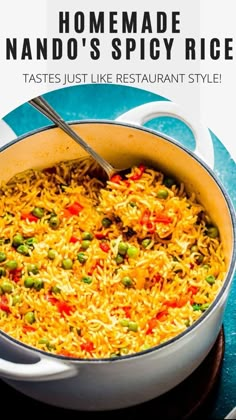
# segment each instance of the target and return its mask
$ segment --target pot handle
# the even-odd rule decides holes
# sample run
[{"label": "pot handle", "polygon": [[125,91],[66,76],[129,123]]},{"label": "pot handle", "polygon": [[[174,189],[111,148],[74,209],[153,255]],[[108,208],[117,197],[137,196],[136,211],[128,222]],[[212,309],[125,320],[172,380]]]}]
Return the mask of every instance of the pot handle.
[{"label": "pot handle", "polygon": [[212,170],[214,167],[214,150],[211,136],[209,131],[207,127],[203,126],[200,122],[195,121],[191,116],[177,104],[173,102],[167,101],[153,101],[136,107],[116,118],[117,122],[131,123],[137,125],[142,125],[146,122],[157,117],[164,116],[169,116],[174,117],[180,120],[186,124],[191,130],[194,136],[196,145],[195,148],[194,153],[207,163]]},{"label": "pot handle", "polygon": [[78,375],[78,370],[75,365],[65,363],[59,360],[52,359],[46,358],[41,358],[38,362],[34,363],[27,364],[21,363],[16,363],[0,359],[0,377],[4,379],[16,380],[25,381],[35,382],[69,378]]}]

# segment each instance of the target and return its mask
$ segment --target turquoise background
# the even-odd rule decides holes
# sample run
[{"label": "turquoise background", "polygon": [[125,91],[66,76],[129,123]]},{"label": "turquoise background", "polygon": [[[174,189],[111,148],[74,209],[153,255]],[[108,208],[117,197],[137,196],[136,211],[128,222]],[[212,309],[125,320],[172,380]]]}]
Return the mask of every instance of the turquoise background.
[{"label": "turquoise background", "polygon": [[[89,119],[104,119],[113,120],[128,110],[144,103],[159,100],[169,100],[144,90],[127,86],[90,84],[92,85],[79,85],[57,90],[43,95],[65,120],[70,121]],[[236,286],[236,276],[234,278],[224,316],[225,350],[219,386],[215,395],[211,412],[209,419],[223,419],[236,404]],[[235,208],[236,206],[236,165],[221,141],[211,132],[215,155],[215,173],[226,189]],[[22,105],[7,115],[4,119],[18,136],[52,123],[27,103]],[[147,122],[145,126],[168,135],[179,141],[191,150],[194,150],[194,138],[189,128],[179,120],[168,117],[160,117]]]}]

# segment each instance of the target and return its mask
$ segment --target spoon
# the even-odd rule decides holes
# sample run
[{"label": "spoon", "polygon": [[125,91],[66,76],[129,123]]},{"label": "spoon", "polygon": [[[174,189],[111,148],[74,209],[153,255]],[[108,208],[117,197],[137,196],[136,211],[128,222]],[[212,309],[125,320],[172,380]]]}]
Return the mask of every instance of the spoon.
[{"label": "spoon", "polygon": [[39,111],[53,122],[59,127],[74,140],[88,153],[94,158],[103,169],[107,175],[109,180],[113,175],[126,171],[129,168],[122,169],[118,169],[114,167],[109,163],[86,143],[60,116],[48,103],[45,99],[40,96],[28,101],[30,105],[31,105]]}]

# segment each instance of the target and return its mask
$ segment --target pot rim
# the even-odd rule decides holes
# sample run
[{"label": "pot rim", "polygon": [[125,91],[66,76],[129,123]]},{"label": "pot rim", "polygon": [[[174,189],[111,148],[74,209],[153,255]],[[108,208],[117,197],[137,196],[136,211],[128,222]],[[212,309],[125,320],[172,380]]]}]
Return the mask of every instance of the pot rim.
[{"label": "pot rim", "polygon": [[[236,213],[230,197],[224,186],[213,170],[209,167],[205,161],[192,151],[170,136],[156,130],[142,126],[126,122],[122,122],[114,120],[100,119],[87,119],[83,120],[74,120],[67,122],[69,125],[92,124],[104,124],[124,126],[124,127],[146,132],[162,138],[163,139],[181,149],[199,163],[208,173],[208,174],[218,186],[224,198],[226,204],[228,208],[231,220],[233,236],[232,253],[228,270],[223,285],[215,299],[208,309],[190,326],[186,330],[174,337],[158,345],[142,351],[128,355],[123,355],[116,358],[95,358],[97,359],[69,357],[50,353],[30,346],[12,337],[6,333],[0,330],[0,335],[2,335],[14,343],[34,352],[35,354],[39,353],[49,357],[70,361],[84,363],[112,363],[121,361],[125,359],[132,359],[161,350],[166,347],[174,345],[177,341],[181,340],[187,335],[200,326],[205,319],[209,317],[211,313],[215,310],[219,302],[232,283],[234,274],[236,267]],[[30,131],[17,137],[9,142],[0,147],[0,153],[6,149],[23,140],[40,132],[42,132],[57,128],[56,124],[51,124]]]}]

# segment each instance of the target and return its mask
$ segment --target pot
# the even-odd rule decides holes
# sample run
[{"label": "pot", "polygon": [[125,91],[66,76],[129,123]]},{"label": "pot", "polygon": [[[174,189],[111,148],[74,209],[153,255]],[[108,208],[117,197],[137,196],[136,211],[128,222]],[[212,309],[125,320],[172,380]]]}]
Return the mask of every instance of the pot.
[{"label": "pot", "polygon": [[[196,192],[197,198],[205,207],[218,227],[223,243],[227,267],[227,274],[222,288],[214,302],[191,327],[176,337],[163,344],[136,354],[112,359],[83,360],[54,355],[32,348],[10,337],[5,332],[0,332],[0,377],[13,388],[39,401],[60,407],[76,410],[112,410],[136,405],[157,397],[170,390],[187,378],[203,361],[213,346],[222,327],[224,312],[234,273],[236,253],[235,238],[235,213],[227,193],[213,172],[214,156],[212,141],[208,129],[195,122],[174,103],[158,101],[142,105],[124,114],[115,121],[95,120],[83,121],[72,123],[73,128],[99,153],[116,167],[121,163],[123,167],[138,164],[142,161],[182,180],[188,189]],[[1,148],[1,179],[7,180],[17,173],[27,169],[48,167],[60,161],[78,158],[87,154],[77,144],[57,127],[47,127],[38,131],[34,131],[7,144]],[[171,115],[184,121],[191,128],[197,145],[193,153],[173,139],[165,135],[143,127],[144,122],[161,115]]]}]

